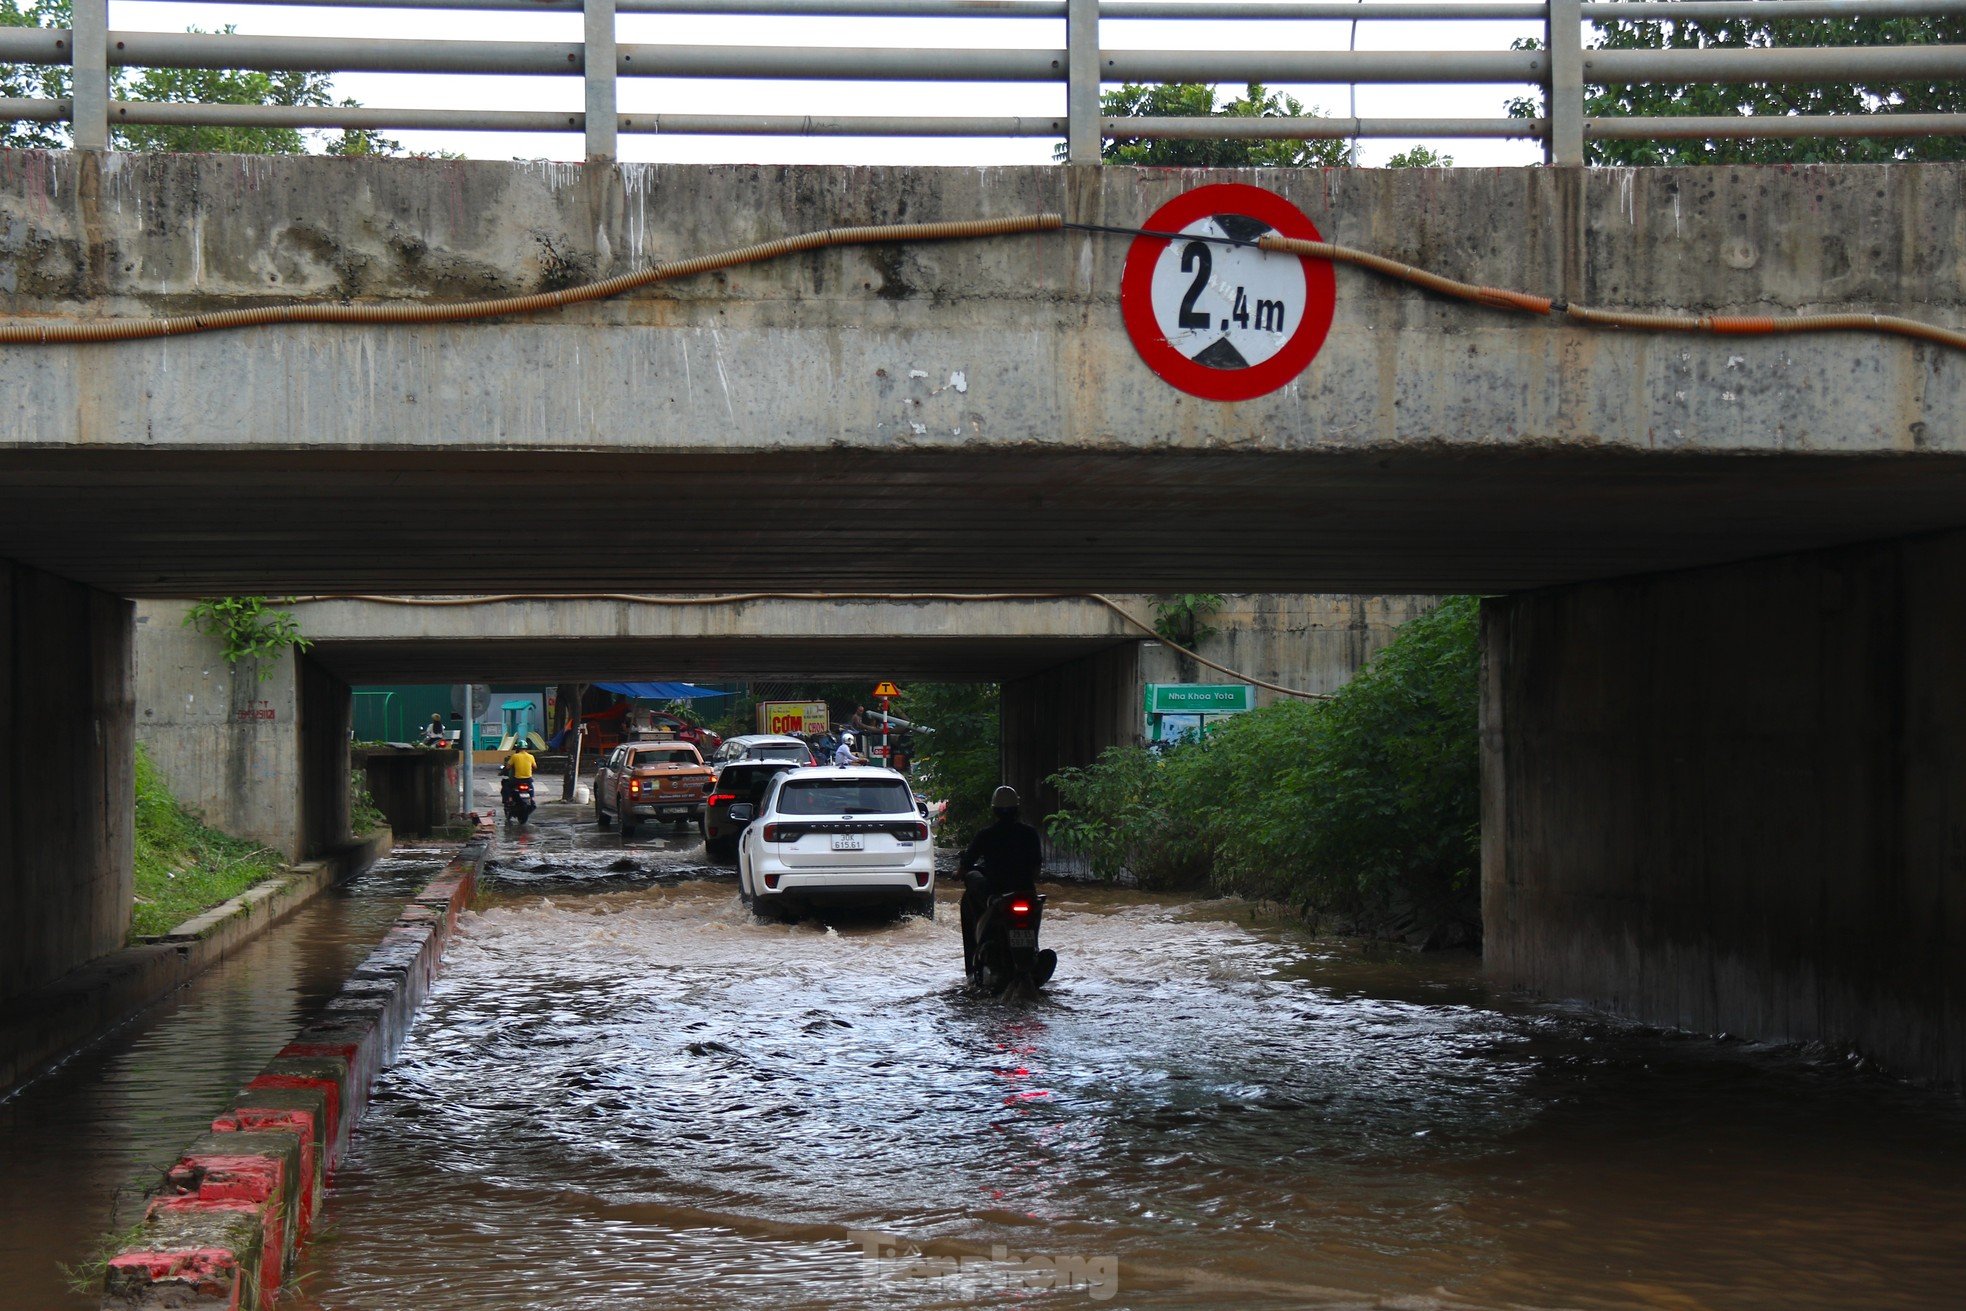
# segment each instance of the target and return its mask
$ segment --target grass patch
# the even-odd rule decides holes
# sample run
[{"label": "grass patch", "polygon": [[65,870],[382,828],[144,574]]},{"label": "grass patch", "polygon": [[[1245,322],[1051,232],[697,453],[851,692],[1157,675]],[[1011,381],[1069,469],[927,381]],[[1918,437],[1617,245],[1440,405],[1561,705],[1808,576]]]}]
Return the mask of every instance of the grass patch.
[{"label": "grass patch", "polygon": [[137,937],[163,934],[202,911],[227,900],[280,871],[284,865],[276,852],[206,827],[176,801],[139,744],[136,753],[135,897],[131,933]]}]

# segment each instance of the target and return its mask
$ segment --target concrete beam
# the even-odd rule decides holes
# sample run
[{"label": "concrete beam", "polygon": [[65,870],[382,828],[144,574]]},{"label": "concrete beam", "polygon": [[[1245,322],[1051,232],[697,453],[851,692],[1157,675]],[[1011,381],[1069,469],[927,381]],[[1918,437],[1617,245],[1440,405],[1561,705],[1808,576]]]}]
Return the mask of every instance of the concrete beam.
[{"label": "concrete beam", "polygon": [[[1020,587],[1378,591],[1499,590],[1750,557],[1966,523],[1966,364],[1938,348],[1850,335],[1714,339],[1572,329],[1555,320],[1449,304],[1345,270],[1330,340],[1301,379],[1271,396],[1228,406],[1181,396],[1148,374],[1126,339],[1115,302],[1126,241],[1074,232],[984,242],[840,249],[671,284],[537,319],[407,328],[290,328],[112,346],[8,348],[0,361],[0,553],[133,595],[194,591],[684,588],[852,581],[920,590]],[[294,300],[417,303],[539,289],[665,259],[837,224],[1062,210],[1080,221],[1136,225],[1175,192],[1209,181],[1255,181],[1282,190],[1332,238],[1494,285],[1579,293],[1596,305],[1748,312],[1872,309],[1960,324],[1966,309],[1966,166],[1552,170],[1204,171],[626,166],[602,176],[572,165],[0,153],[0,284],[20,317],[164,313]],[[501,517],[529,511],[533,533],[516,556]]]}]

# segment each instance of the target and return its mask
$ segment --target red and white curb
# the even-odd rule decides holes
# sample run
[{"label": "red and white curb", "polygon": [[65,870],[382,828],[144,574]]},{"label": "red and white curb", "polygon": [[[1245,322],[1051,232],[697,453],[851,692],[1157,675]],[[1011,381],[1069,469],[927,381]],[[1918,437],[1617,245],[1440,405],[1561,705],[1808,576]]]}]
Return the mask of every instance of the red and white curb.
[{"label": "red and white curb", "polygon": [[216,1309],[254,1311],[272,1306],[305,1241],[375,1078],[396,1056],[418,1006],[435,977],[443,948],[472,894],[493,840],[488,822],[455,855],[441,875],[416,895],[334,1000],[257,1074],[204,1134],[185,1150],[148,1202],[139,1240],[109,1260],[101,1304],[105,1311]]}]

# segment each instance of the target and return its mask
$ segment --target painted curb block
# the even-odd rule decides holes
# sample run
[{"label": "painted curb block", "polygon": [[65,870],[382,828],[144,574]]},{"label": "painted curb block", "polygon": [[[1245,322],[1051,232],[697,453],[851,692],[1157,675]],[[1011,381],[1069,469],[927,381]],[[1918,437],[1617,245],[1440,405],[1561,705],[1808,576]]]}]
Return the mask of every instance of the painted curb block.
[{"label": "painted curb block", "polygon": [[226,1311],[262,1311],[273,1306],[319,1213],[327,1186],[364,1108],[374,1079],[397,1055],[418,1006],[435,978],[442,949],[471,897],[492,842],[491,825],[485,822],[438,876],[406,905],[396,922],[327,1007],[253,1077],[207,1133],[188,1147],[150,1198],[139,1240],[109,1261],[100,1306],[107,1311],[222,1308]]}]

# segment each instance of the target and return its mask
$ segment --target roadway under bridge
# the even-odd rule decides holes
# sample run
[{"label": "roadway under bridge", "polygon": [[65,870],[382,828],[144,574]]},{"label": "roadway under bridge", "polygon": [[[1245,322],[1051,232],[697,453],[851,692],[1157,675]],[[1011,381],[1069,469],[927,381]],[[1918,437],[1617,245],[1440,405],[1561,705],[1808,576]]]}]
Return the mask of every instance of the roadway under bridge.
[{"label": "roadway under bridge", "polygon": [[[82,796],[105,817],[57,837],[9,823],[0,922],[59,927],[42,969],[102,948],[109,925],[93,895],[125,883],[130,598],[230,593],[754,590],[1488,593],[1484,841],[1491,969],[1500,981],[1595,1001],[1651,1021],[1773,1037],[1855,1042],[1904,1070],[1966,1080],[1966,703],[1956,669],[1966,503],[1966,358],[1934,345],[1857,334],[1721,337],[1587,330],[1547,317],[1453,304],[1342,269],[1332,335],[1301,378],[1270,396],[1226,406],[1173,393],[1138,363],[1115,306],[1125,238],[1070,231],[973,241],[831,249],[672,283],[550,315],[461,324],[292,326],[115,345],[9,347],[0,352],[0,559],[8,559],[1,787],[21,817]],[[622,166],[48,154],[0,152],[0,290],[17,321],[183,313],[285,302],[415,304],[536,290],[809,229],[1057,211],[1074,222],[1137,226],[1166,198],[1205,181],[1253,180],[1288,195],[1330,238],[1475,281],[1614,308],[1759,314],[1849,310],[1966,322],[1966,170],[1954,165],[1614,170],[1346,170],[1263,176],[1116,168],[909,169]],[[315,704],[330,721],[340,681],[322,669]]]}]

